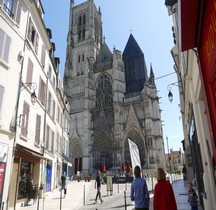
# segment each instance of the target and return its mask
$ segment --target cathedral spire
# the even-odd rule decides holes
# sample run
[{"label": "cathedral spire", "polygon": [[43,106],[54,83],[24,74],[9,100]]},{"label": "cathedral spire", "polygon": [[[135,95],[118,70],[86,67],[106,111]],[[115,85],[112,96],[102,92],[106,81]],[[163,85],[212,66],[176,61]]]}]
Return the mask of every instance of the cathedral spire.
[{"label": "cathedral spire", "polygon": [[152,64],[150,64],[150,76],[148,81],[149,83],[150,84],[155,86],[155,78],[152,66]]}]

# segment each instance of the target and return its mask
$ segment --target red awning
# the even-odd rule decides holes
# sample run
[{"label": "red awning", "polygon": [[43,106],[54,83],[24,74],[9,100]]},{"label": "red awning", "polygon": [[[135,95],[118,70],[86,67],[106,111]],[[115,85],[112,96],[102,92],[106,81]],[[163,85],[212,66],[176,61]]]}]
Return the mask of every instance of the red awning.
[{"label": "red awning", "polygon": [[202,13],[201,8],[203,8],[203,0],[179,0],[178,3],[178,13],[179,21],[178,19],[179,25],[179,33],[180,39],[179,37],[180,43],[181,51],[185,51],[193,48],[197,46],[200,32],[201,24]]}]

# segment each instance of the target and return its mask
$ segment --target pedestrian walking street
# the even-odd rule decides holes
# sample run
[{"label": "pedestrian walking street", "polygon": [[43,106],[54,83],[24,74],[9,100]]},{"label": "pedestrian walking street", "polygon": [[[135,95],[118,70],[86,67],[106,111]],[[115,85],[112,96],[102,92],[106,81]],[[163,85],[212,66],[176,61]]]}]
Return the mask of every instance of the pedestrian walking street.
[{"label": "pedestrian walking street", "polygon": [[[131,202],[129,197],[130,193],[130,183],[124,184],[126,183],[118,184],[113,184],[113,192],[107,192],[106,185],[107,184],[103,184],[101,188],[103,203],[101,203],[98,199],[98,203],[95,203],[96,188],[94,188],[95,180],[91,180],[90,182],[86,182],[82,180],[79,183],[76,179],[67,183],[67,193],[65,198],[62,190],[62,198],[61,195],[61,189],[57,188],[51,192],[47,192],[44,198],[39,199],[34,203],[24,207],[20,207],[20,210],[82,210],[89,209],[100,210],[104,209],[109,210],[113,209],[120,210],[134,210],[134,202]],[[187,182],[180,178],[180,179],[173,181],[172,184],[177,204],[178,210],[189,210],[190,206],[187,201],[187,193],[188,189],[187,186]],[[152,190],[156,182],[152,178],[147,179],[148,188],[150,193],[151,201],[150,206],[150,210],[153,210],[153,195]],[[200,206],[198,210],[202,210]],[[126,196],[126,202],[124,201]]]}]

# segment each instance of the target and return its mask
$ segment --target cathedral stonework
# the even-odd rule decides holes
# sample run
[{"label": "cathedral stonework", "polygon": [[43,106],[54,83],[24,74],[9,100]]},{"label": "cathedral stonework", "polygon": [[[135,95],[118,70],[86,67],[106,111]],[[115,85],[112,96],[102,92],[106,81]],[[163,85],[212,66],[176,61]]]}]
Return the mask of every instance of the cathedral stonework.
[{"label": "cathedral stonework", "polygon": [[128,138],[135,142],[139,149],[142,169],[154,169],[159,166],[164,166],[165,162],[164,157],[164,151],[163,134],[160,109],[159,104],[152,65],[150,68],[150,74],[148,77],[144,54],[131,33],[123,53],[115,49],[111,52],[102,36],[102,28],[101,11],[95,7],[93,0],[88,0],[85,2],[74,7],[74,1],[71,1],[70,12],[69,29],[67,41],[67,51],[64,78],[64,85],[65,93],[69,100],[71,108],[70,113],[71,117],[70,128],[70,156],[73,166],[73,175],[78,171],[87,172],[92,172],[101,168],[104,163],[107,171],[116,168],[121,168],[122,163],[131,162],[129,147],[128,142]]}]

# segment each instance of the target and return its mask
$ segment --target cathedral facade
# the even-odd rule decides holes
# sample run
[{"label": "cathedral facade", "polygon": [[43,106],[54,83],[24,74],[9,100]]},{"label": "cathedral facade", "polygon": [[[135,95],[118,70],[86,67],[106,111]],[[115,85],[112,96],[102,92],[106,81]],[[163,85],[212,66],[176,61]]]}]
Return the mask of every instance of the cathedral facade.
[{"label": "cathedral facade", "polygon": [[70,1],[70,11],[69,30],[67,40],[67,48],[64,78],[64,89],[71,108],[70,113],[71,117],[70,128],[70,156],[73,166],[73,175],[80,171],[84,173],[100,169],[102,165],[108,170],[116,168],[121,168],[121,165],[131,161],[128,142],[128,137],[138,146],[140,155],[141,165],[143,169],[153,169],[159,166],[164,166],[164,151],[163,134],[161,118],[161,111],[159,105],[159,99],[154,79],[154,75],[152,66],[150,66],[150,74],[148,75],[144,55],[138,44],[131,33],[123,53],[116,49],[110,50],[103,37],[102,28],[101,11],[94,4],[94,0],[88,0],[81,4],[75,6],[73,0]]}]

